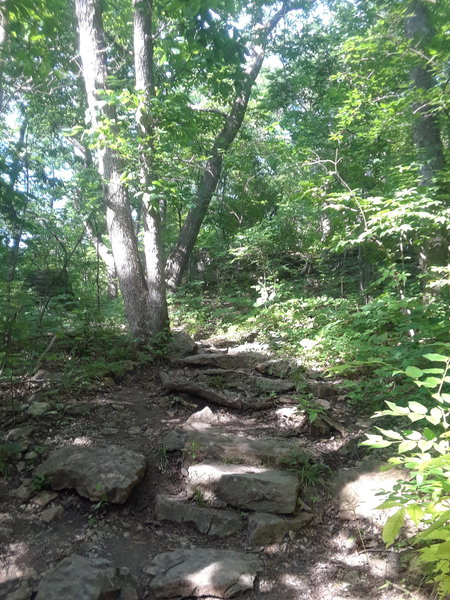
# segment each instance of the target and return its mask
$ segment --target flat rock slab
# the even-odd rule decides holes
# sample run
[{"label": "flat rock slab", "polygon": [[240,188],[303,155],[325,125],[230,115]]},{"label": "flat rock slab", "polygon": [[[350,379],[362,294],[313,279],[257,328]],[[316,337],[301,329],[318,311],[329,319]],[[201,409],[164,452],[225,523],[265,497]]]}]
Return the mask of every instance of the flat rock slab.
[{"label": "flat rock slab", "polygon": [[225,369],[240,369],[252,367],[261,360],[261,355],[257,353],[243,352],[239,354],[217,353],[210,353],[208,352],[186,357],[181,361],[184,365],[194,367],[203,366],[207,366]]},{"label": "flat rock slab", "polygon": [[162,495],[158,495],[155,500],[155,518],[158,520],[167,520],[172,522],[193,524],[200,533],[220,537],[226,537],[235,534],[243,529],[244,525],[244,521],[241,515],[235,512],[203,507],[194,504],[186,503],[180,498]]},{"label": "flat rock slab", "polygon": [[83,446],[69,446],[54,450],[45,461],[35,471],[36,476],[43,479],[54,490],[73,488],[82,496],[94,501],[104,500],[113,503],[121,504],[125,502],[133,489],[142,479],[145,473],[146,463],[144,456],[133,451],[113,445],[99,447]]},{"label": "flat rock slab", "polygon": [[262,546],[281,542],[286,533],[292,531],[296,531],[303,527],[313,519],[312,513],[301,512],[292,519],[287,519],[268,513],[254,513],[249,516],[248,521],[249,544],[252,546]]},{"label": "flat rock slab", "polygon": [[188,470],[186,489],[190,496],[200,497],[208,502],[214,502],[216,497],[234,507],[249,510],[285,514],[289,514],[295,512],[299,487],[299,481],[293,474],[273,469],[243,465],[232,465],[217,463],[209,463],[205,462],[191,466]]},{"label": "flat rock slab", "polygon": [[200,549],[186,550],[182,549],[157,555],[152,561],[146,571],[155,576],[150,585],[156,597],[165,599],[176,598],[211,596],[222,598],[230,598],[252,589],[257,572],[263,568],[259,558],[251,554],[230,551],[209,549]]},{"label": "flat rock slab", "polygon": [[206,459],[275,467],[291,464],[294,460],[298,462],[306,461],[311,458],[310,454],[295,441],[288,440],[281,438],[251,438],[234,434],[222,433],[215,433],[208,430],[198,431],[189,422],[183,427],[184,431],[179,435],[184,437],[184,448],[188,454],[191,447],[195,448],[197,453]]},{"label": "flat rock slab", "polygon": [[124,575],[107,560],[99,558],[88,558],[74,554],[65,558],[54,568],[45,573],[38,586],[36,600],[105,600],[110,598],[120,600],[137,600],[138,596],[132,580],[128,575]]}]

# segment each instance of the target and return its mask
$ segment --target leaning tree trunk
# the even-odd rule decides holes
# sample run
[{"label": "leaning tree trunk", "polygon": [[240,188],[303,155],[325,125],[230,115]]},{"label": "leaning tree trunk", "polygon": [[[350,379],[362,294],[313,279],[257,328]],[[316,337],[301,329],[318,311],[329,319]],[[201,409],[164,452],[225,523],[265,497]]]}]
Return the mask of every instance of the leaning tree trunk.
[{"label": "leaning tree trunk", "polygon": [[[411,71],[411,79],[417,91],[418,101],[414,103],[413,110],[415,117],[413,125],[413,138],[420,164],[421,185],[428,187],[434,185],[436,176],[444,167],[444,154],[436,107],[429,101],[430,91],[436,86],[435,81],[427,59],[426,41],[432,34],[428,7],[420,0],[413,0],[410,5],[406,27],[408,36],[417,51],[416,62]],[[432,265],[446,265],[449,257],[449,246],[448,235],[446,231],[442,231],[433,237],[426,246],[421,249],[420,267],[424,272]]]},{"label": "leaning tree trunk", "polygon": [[136,90],[139,96],[139,102],[136,114],[136,121],[139,143],[140,181],[142,188],[142,215],[144,230],[144,248],[146,264],[148,295],[152,330],[161,331],[168,328],[168,313],[167,308],[164,266],[165,262],[160,212],[157,200],[152,198],[151,191],[153,168],[153,145],[154,129],[150,103],[154,95],[152,22],[153,12],[153,0],[132,0],[134,9],[134,49],[135,83]]},{"label": "leaning tree trunk", "polygon": [[259,42],[252,50],[252,59],[247,66],[242,83],[233,102],[230,112],[226,117],[224,125],[214,140],[213,146],[203,171],[197,190],[195,204],[189,212],[179,233],[177,241],[168,258],[166,266],[166,279],[169,290],[175,291],[179,284],[188,264],[189,258],[195,245],[200,229],[217,186],[222,170],[223,158],[238,133],[244,118],[251,92],[263,64],[266,48],[271,34],[279,22],[291,9],[285,2],[282,7],[261,31]]},{"label": "leaning tree trunk", "polygon": [[[126,315],[133,337],[140,341],[147,341],[153,333],[148,302],[148,290],[143,267],[140,261],[137,242],[126,188],[121,177],[123,170],[121,160],[117,150],[113,149],[106,136],[97,140],[97,154],[98,168],[103,184],[107,226],[110,239],[120,288],[124,302]],[[99,0],[75,0],[79,33],[83,75],[91,120],[94,129],[98,129],[103,122],[108,121],[113,129],[117,122],[115,108],[102,100],[101,94],[107,87],[106,45],[105,41]],[[115,135],[112,130],[109,135]]]}]

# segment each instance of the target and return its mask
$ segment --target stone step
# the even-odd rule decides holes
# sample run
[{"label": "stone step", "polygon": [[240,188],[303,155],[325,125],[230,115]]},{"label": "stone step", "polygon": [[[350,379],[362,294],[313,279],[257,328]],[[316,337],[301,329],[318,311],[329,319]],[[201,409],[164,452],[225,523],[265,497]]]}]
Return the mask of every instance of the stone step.
[{"label": "stone step", "polygon": [[156,598],[178,598],[210,596],[222,598],[230,598],[247,591],[252,590],[257,573],[262,570],[261,560],[255,555],[248,553],[223,550],[197,548],[190,550],[182,549],[164,553],[156,556],[144,571],[149,574],[155,576],[150,586]]},{"label": "stone step", "polygon": [[278,470],[247,465],[227,464],[204,462],[189,467],[186,485],[186,490],[189,497],[217,506],[221,502],[240,509],[284,514],[290,514],[295,512],[299,488],[299,482],[296,476],[290,473]]},{"label": "stone step", "polygon": [[212,536],[225,537],[243,532],[244,527],[248,527],[248,538],[250,546],[263,546],[281,542],[284,536],[289,532],[294,532],[302,528],[313,519],[313,514],[303,511],[299,512],[292,518],[287,518],[272,514],[260,512],[245,514],[230,510],[224,510],[216,509],[185,502],[184,498],[159,494],[155,500],[155,518],[160,521],[165,520],[180,524],[194,525],[200,533]]},{"label": "stone step", "polygon": [[207,507],[203,507],[192,503],[186,503],[182,498],[160,494],[155,498],[155,518],[158,520],[166,520],[180,524],[182,523],[194,525],[200,533],[212,536],[225,537],[235,534],[243,530],[245,522],[241,514],[234,511],[222,510]]},{"label": "stone step", "polygon": [[283,438],[272,437],[260,438],[250,438],[243,434],[221,433],[215,433],[209,430],[199,431],[188,426],[184,430],[177,432],[179,436],[173,434],[167,437],[169,447],[165,446],[167,450],[183,449],[187,456],[195,454],[194,458],[211,459],[218,461],[241,463],[253,465],[276,467],[288,467],[294,464],[300,465],[313,459],[310,452],[306,451],[297,440],[290,440]]},{"label": "stone step", "polygon": [[42,578],[38,586],[36,600],[103,600],[107,598],[126,598],[130,600],[138,600],[138,595],[135,584],[129,574],[127,569],[116,569],[111,562],[102,558],[87,558],[76,554],[72,554],[64,559],[53,568],[48,570]]}]

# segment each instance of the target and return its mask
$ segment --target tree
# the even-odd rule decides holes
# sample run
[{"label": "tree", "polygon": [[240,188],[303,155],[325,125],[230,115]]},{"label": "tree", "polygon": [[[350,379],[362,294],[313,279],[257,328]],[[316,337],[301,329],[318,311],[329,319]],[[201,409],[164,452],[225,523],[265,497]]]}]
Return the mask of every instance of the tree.
[{"label": "tree", "polygon": [[243,121],[252,89],[260,72],[271,35],[280,21],[287,13],[296,8],[285,1],[282,6],[263,27],[259,28],[254,45],[249,51],[250,58],[244,68],[230,111],[225,117],[223,126],[215,138],[197,188],[195,203],[189,212],[181,229],[176,243],[169,256],[166,267],[166,275],[169,288],[173,290],[178,287],[199,233],[202,224],[221,175],[224,155],[230,147],[238,133]]},{"label": "tree", "polygon": [[[152,335],[162,330],[166,325],[164,317],[165,307],[165,295],[162,282],[157,282],[153,271],[151,284],[161,286],[158,290],[150,289],[145,268],[141,260],[131,212],[127,189],[123,180],[124,170],[123,163],[118,150],[114,148],[111,137],[117,127],[117,116],[115,107],[105,101],[102,95],[106,92],[108,83],[107,49],[99,0],[76,0],[76,11],[80,40],[80,52],[82,60],[84,80],[91,122],[95,130],[99,131],[107,122],[113,130],[106,135],[99,132],[96,142],[98,167],[103,186],[107,225],[119,283],[131,332],[134,338],[141,341],[148,341]],[[155,295],[159,298],[160,304],[157,308],[157,314],[153,313]],[[140,31],[136,33],[137,38],[144,33]],[[136,17],[136,24],[141,23],[140,18]],[[146,167],[143,162],[144,178]]]}]

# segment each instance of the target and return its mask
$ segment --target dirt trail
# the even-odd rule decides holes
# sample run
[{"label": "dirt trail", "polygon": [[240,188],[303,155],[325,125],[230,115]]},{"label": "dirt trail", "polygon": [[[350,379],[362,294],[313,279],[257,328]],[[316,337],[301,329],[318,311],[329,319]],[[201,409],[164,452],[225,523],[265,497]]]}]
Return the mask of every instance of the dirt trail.
[{"label": "dirt trail", "polygon": [[[386,551],[379,535],[380,517],[369,514],[367,518],[345,520],[339,502],[339,480],[335,472],[354,466],[361,460],[356,441],[362,430],[346,403],[345,394],[314,378],[305,393],[314,393],[321,418],[311,425],[306,413],[297,412],[297,392],[289,386],[289,371],[283,379],[273,374],[282,365],[268,362],[268,356],[254,348],[217,348],[205,343],[195,357],[165,365],[161,379],[160,369],[152,368],[132,375],[120,385],[111,386],[88,399],[69,399],[57,406],[53,400],[41,416],[30,416],[30,406],[38,400],[25,401],[18,407],[2,404],[2,436],[18,439],[24,445],[20,460],[12,460],[8,473],[0,481],[0,598],[4,598],[19,588],[14,600],[32,600],[40,575],[57,562],[75,552],[87,556],[108,558],[119,567],[127,567],[138,582],[139,598],[154,598],[148,565],[154,556],[170,550],[202,548],[226,549],[257,553],[264,562],[253,591],[242,596],[249,599],[286,600],[360,599],[397,600],[410,597],[426,600],[426,594],[415,589],[412,597],[401,578],[405,577],[394,553]],[[148,461],[146,474],[125,505],[94,504],[71,490],[61,491],[51,500],[37,490],[32,472],[52,449],[71,444],[101,445],[109,442],[142,453]],[[259,507],[247,508],[238,497],[225,504],[213,485],[212,498],[191,476],[204,463],[265,471],[274,470],[301,477],[299,496],[294,515],[289,507],[281,517],[291,521],[300,515],[310,514],[299,527],[287,526],[283,540],[258,546],[250,545],[247,520]],[[207,511],[209,505],[228,514],[234,512],[244,521],[241,529],[224,537],[200,533],[196,522],[176,523],[154,515],[156,497],[175,498],[186,505]],[[270,505],[265,504],[261,512],[271,512]],[[223,486],[227,497],[232,496],[228,486]],[[301,452],[292,454],[290,443]]]}]

